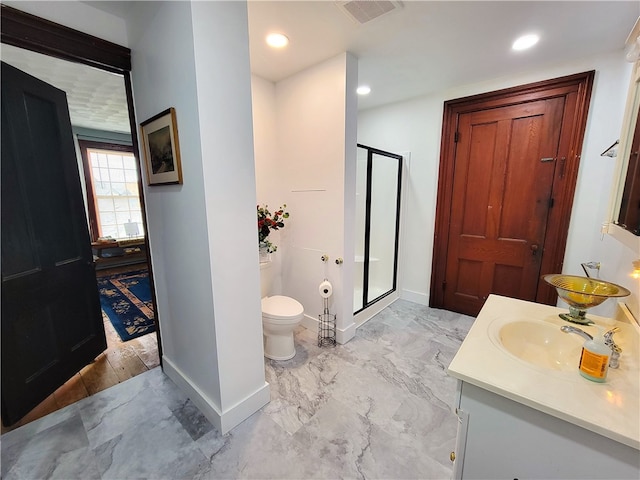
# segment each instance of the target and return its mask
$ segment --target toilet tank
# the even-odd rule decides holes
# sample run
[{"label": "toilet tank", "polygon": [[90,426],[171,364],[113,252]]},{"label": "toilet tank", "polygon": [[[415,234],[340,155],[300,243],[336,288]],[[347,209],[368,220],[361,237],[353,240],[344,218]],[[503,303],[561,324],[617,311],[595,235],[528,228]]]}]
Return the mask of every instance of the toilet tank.
[{"label": "toilet tank", "polygon": [[260,274],[261,294],[261,298],[271,295],[272,280],[273,274],[272,261],[260,262]]}]

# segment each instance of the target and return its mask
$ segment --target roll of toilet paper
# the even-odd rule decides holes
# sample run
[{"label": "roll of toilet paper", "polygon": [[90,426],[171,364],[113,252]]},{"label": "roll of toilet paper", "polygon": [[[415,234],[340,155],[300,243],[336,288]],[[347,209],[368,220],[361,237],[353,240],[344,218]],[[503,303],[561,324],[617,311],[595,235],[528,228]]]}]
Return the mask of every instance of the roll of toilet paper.
[{"label": "roll of toilet paper", "polygon": [[327,298],[331,297],[333,288],[331,284],[328,280],[324,280],[319,286],[319,292],[321,297],[323,298]]}]

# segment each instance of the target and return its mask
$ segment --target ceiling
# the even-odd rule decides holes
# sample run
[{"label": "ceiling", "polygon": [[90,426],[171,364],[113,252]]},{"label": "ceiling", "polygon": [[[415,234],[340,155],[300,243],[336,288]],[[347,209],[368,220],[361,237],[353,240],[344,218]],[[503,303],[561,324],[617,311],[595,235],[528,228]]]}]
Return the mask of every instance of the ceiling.
[{"label": "ceiling", "polygon": [[[640,14],[639,1],[471,1],[414,1],[392,2],[400,8],[361,25],[347,15],[341,5],[348,2],[327,0],[323,1],[248,1],[251,71],[274,83],[347,50],[358,58],[359,84],[368,84],[372,90],[370,95],[359,98],[359,110],[419,96],[447,88],[530,71],[608,52],[622,51],[627,36]],[[2,59],[67,91],[72,121],[75,125],[121,132],[129,130],[122,77],[87,67],[70,64],[2,45]],[[123,18],[130,13],[136,2],[104,1],[86,1],[90,5]],[[536,32],[542,39],[533,49],[517,53],[509,47],[518,35]],[[272,50],[263,40],[270,31],[280,31],[290,38],[289,46],[281,50]]]},{"label": "ceiling", "polygon": [[[627,37],[640,13],[640,1],[532,1],[442,1],[403,1],[399,9],[365,24],[358,24],[345,14],[338,1],[249,1],[249,22],[251,69],[257,75],[276,82],[310,66],[345,51],[352,52],[358,59],[359,83],[370,85],[372,93],[359,99],[359,108],[363,109],[418,96],[450,87],[506,76],[607,52],[622,51]],[[517,36],[533,32],[538,33],[542,39],[532,50],[515,53],[509,48]],[[265,44],[266,33],[280,30],[290,38],[290,44],[285,50],[275,51]]]},{"label": "ceiling", "polygon": [[72,125],[80,127],[117,132],[130,133],[129,120],[123,76],[111,73],[91,67],[58,59],[8,45],[2,44],[0,52],[3,61],[66,92]]}]

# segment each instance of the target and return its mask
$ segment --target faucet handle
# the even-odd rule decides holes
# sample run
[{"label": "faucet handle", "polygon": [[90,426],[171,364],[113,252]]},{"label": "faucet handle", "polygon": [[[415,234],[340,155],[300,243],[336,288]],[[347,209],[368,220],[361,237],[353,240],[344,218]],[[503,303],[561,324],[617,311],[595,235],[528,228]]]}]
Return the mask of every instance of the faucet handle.
[{"label": "faucet handle", "polygon": [[619,327],[614,327],[608,331],[603,335],[605,342],[605,344],[609,346],[613,349],[619,349],[619,348],[615,343],[613,339],[613,334],[614,334],[620,330]]},{"label": "faucet handle", "polygon": [[613,338],[613,334],[621,330],[617,327],[615,327],[608,331],[603,335],[605,340],[605,344],[610,348],[612,352],[609,363],[609,367],[614,369],[619,367],[619,360],[622,349],[614,342]]}]

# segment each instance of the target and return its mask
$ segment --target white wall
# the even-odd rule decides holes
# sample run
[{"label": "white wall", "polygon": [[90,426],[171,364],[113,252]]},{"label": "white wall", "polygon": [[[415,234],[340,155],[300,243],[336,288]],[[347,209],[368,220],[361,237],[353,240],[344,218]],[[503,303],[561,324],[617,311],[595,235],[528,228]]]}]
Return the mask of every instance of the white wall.
[{"label": "white wall", "polygon": [[[597,60],[594,66],[597,72],[594,87],[583,149],[567,243],[563,273],[585,275],[580,263],[595,261],[601,262],[600,278],[625,286],[634,293],[623,301],[631,306],[634,312],[638,312],[638,282],[629,276],[632,270],[632,262],[638,255],[609,236],[601,234],[601,224],[607,220],[610,199],[613,186],[613,175],[617,159],[600,156],[620,135],[632,65],[624,61],[622,53]],[[609,300],[602,305],[590,310],[595,314],[610,316],[615,314],[616,300]],[[558,305],[565,305],[562,301]]]},{"label": "white wall", "polygon": [[106,13],[80,2],[9,2],[10,6],[131,48],[133,67],[132,78],[137,119],[138,123],[170,107],[176,108],[184,185],[145,187],[148,227],[163,347],[164,370],[181,387],[223,434],[269,401],[268,385],[265,381],[259,296],[259,277],[255,222],[255,194],[248,39],[246,4],[242,2],[137,2],[125,20]]},{"label": "white wall", "polygon": [[[353,258],[353,194],[355,186],[355,126],[356,122],[355,85],[357,81],[356,59],[348,54],[341,54],[276,84],[274,93],[269,83],[256,77],[253,78],[254,118],[258,202],[274,208],[285,202],[291,216],[279,236],[273,236],[279,248],[275,258],[282,262],[281,276],[282,282],[281,293],[295,298],[303,304],[308,322],[313,322],[323,310],[322,300],[318,293],[318,285],[326,276],[332,283],[335,291],[330,303],[330,311],[337,314],[339,341],[346,342],[355,333],[351,288],[343,296],[343,285],[352,285],[353,264],[335,265],[335,258]],[[330,258],[329,263],[323,264],[320,258],[325,252]],[[275,147],[265,135],[278,139]]]},{"label": "white wall", "polygon": [[344,213],[343,224],[343,253],[344,263],[341,267],[343,291],[341,305],[337,310],[338,314],[342,313],[342,319],[338,318],[338,327],[341,331],[338,336],[338,341],[344,343],[355,335],[353,289],[355,273],[355,260],[356,207],[357,145],[357,96],[356,91],[358,84],[358,63],[355,57],[348,53],[346,55],[345,86],[344,129],[343,162],[342,167],[344,176],[343,189],[343,209]]},{"label": "white wall", "polygon": [[405,202],[402,214],[404,218],[404,229],[402,239],[404,253],[402,257],[409,259],[401,268],[403,272],[401,297],[427,305],[428,299],[435,214],[441,121],[442,113],[442,97],[438,96],[424,97],[375,109],[360,112],[358,118],[358,142],[364,144],[392,152],[411,151],[412,157],[406,181]]},{"label": "white wall", "polygon": [[183,171],[183,185],[145,187],[150,243],[161,325],[165,372],[189,393],[190,397],[223,433],[266,403],[270,397],[264,378],[255,221],[255,188],[251,121],[246,4],[231,2],[140,2],[127,22],[131,41],[136,112],[139,122],[171,106],[176,109]]},{"label": "white wall", "polygon": [[[256,192],[258,201],[262,204],[267,204],[274,209],[282,203],[281,199],[286,190],[281,181],[283,167],[278,159],[277,140],[278,127],[276,118],[277,112],[275,84],[252,74],[251,86],[252,90],[252,99],[255,159],[256,181]],[[272,232],[269,236],[274,235],[279,232]]]},{"label": "white wall", "polygon": [[246,2],[193,2],[193,16],[196,71],[208,234],[216,321],[216,338],[223,414],[234,411],[239,403],[246,402],[248,408],[239,409],[239,415],[234,414],[229,426],[234,426],[235,419],[242,420],[269,401],[269,391],[265,383],[258,257],[255,204],[256,200],[247,10]]},{"label": "white wall", "polygon": [[[278,208],[286,203],[287,193],[286,185],[282,182],[282,165],[278,157],[277,136],[278,128],[275,84],[258,76],[252,75],[251,83],[254,138],[254,153],[256,177],[256,190],[257,202],[262,206],[267,206],[272,213]],[[270,271],[272,278],[272,289],[267,295],[275,295],[282,294],[281,272],[282,258],[287,255],[288,242],[286,240],[291,229],[289,221],[285,220],[285,228],[278,231],[272,231],[269,236],[269,241],[278,247],[278,251],[270,256],[272,263]]]},{"label": "white wall", "polygon": [[[513,77],[497,79],[479,84],[460,86],[415,99],[361,112],[358,117],[358,142],[394,152],[412,151],[412,158],[407,185],[403,247],[407,261],[402,266],[402,297],[428,304],[432,263],[432,256],[443,104],[447,100],[595,69],[596,75],[572,215],[563,273],[583,274],[580,263],[590,261],[602,262],[601,277],[628,287],[633,291],[637,290],[629,276],[634,253],[613,241],[600,235],[600,225],[606,219],[614,162],[610,158],[600,157],[600,153],[619,137],[631,66],[625,62],[621,53],[591,58]],[[616,302],[609,301],[593,312],[605,315],[612,314]]]}]

